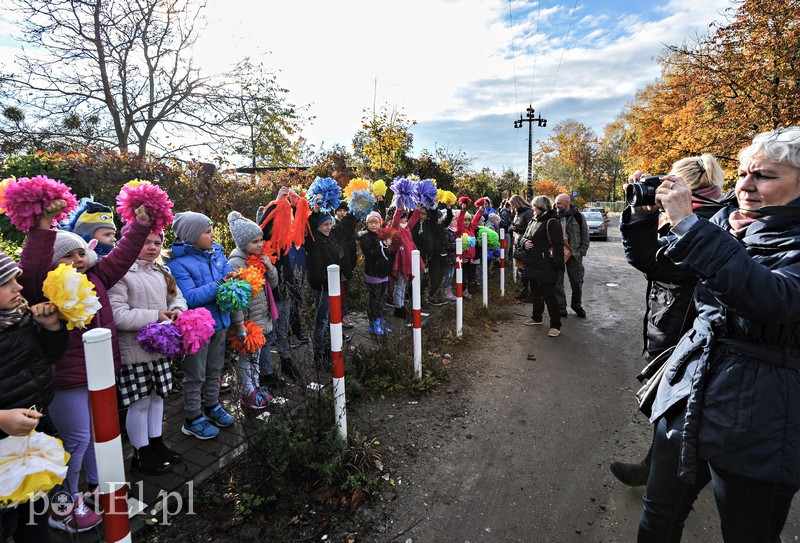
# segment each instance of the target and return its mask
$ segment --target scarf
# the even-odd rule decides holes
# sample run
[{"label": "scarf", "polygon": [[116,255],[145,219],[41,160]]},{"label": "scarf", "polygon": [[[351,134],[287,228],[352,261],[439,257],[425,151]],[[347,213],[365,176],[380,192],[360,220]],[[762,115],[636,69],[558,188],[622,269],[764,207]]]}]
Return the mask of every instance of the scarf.
[{"label": "scarf", "polygon": [[0,332],[10,327],[19,323],[23,319],[24,315],[23,305],[13,309],[0,309]]},{"label": "scarf", "polygon": [[757,220],[757,218],[745,217],[738,209],[730,214],[728,220],[730,227],[731,234],[741,240],[745,235],[749,226]]}]

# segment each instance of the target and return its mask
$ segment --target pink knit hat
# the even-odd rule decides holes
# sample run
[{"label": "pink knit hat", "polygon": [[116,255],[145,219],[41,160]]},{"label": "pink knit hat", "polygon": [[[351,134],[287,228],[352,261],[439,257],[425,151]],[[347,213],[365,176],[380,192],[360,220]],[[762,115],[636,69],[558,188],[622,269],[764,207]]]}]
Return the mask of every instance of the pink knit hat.
[{"label": "pink knit hat", "polygon": [[381,223],[383,222],[382,217],[377,211],[373,211],[369,213],[369,214],[366,218],[365,222],[369,222],[370,219],[374,218],[378,219]]}]

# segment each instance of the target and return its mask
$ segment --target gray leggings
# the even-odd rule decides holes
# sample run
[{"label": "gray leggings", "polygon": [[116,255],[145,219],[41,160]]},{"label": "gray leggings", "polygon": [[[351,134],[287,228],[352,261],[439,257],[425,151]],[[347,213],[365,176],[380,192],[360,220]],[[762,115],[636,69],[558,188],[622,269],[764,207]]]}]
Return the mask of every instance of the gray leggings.
[{"label": "gray leggings", "polygon": [[201,407],[201,395],[204,396],[204,405],[209,408],[215,407],[219,402],[220,377],[224,362],[224,354],[226,329],[215,332],[206,348],[194,354],[185,356],[183,363],[184,378],[182,382],[182,388],[186,417],[190,420],[194,420],[203,414]]}]

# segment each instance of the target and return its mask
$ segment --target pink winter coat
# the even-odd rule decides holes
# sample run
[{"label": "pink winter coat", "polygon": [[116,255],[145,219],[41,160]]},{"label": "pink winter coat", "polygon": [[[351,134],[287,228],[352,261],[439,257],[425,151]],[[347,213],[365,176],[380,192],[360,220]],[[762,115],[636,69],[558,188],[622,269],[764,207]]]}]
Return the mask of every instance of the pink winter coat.
[{"label": "pink winter coat", "polygon": [[[474,215],[469,225],[466,225],[464,218],[465,213],[462,209],[458,214],[456,222],[456,233],[457,237],[461,237],[465,233],[469,236],[475,236],[476,230],[479,225],[481,217],[483,213],[483,208],[479,208]],[[468,248],[462,247],[462,260],[465,262],[475,258],[477,248],[473,247]]]},{"label": "pink winter coat", "polygon": [[[402,209],[398,208],[395,212],[394,218],[391,226],[397,231],[400,242],[399,248],[395,256],[392,271],[392,277],[396,279],[399,272],[410,277],[412,270],[412,251],[417,249],[412,237],[411,230],[418,221],[420,214],[420,209],[415,209],[404,228],[400,224],[403,213]],[[420,256],[420,270],[424,269],[424,262]]]}]

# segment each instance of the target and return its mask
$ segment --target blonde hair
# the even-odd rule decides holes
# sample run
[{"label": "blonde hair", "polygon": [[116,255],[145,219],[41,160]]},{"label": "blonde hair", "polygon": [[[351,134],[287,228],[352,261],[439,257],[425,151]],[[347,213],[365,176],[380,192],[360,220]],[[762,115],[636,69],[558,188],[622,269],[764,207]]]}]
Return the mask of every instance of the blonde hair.
[{"label": "blonde hair", "polygon": [[540,195],[534,197],[531,202],[532,206],[543,210],[548,211],[552,209],[552,205],[550,199],[546,196]]},{"label": "blonde hair", "polygon": [[722,187],[724,179],[724,172],[714,156],[710,154],[702,154],[704,155],[683,158],[673,163],[671,173],[679,176],[684,179],[688,186],[692,191],[713,186]]},{"label": "blonde hair", "polygon": [[519,194],[515,194],[507,201],[515,210],[519,209],[523,209],[529,207],[529,205],[522,196],[518,195]]}]

